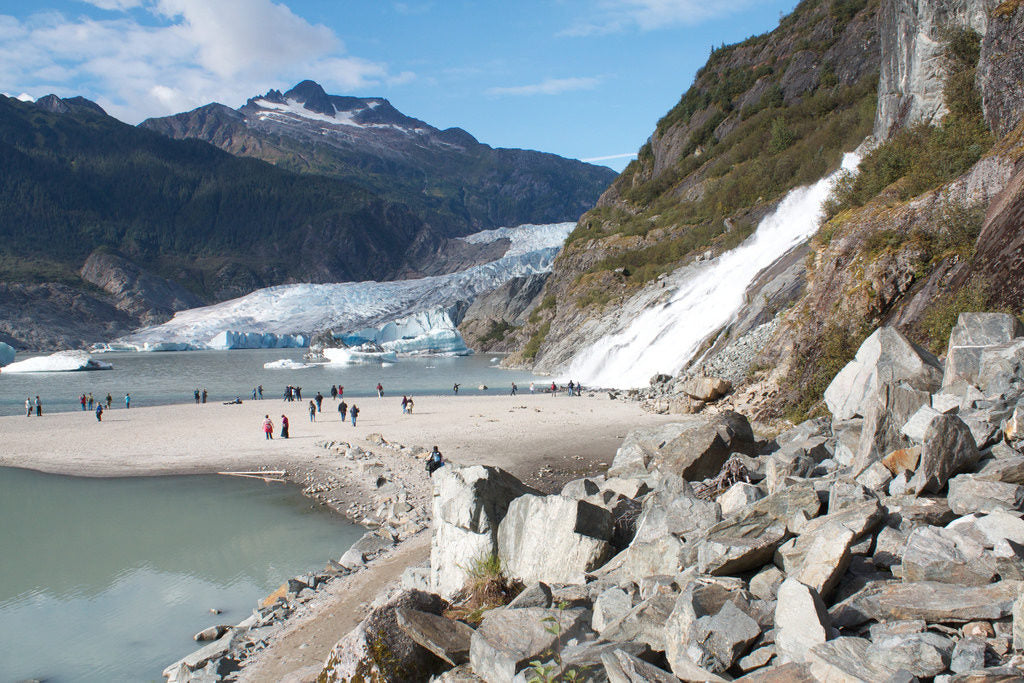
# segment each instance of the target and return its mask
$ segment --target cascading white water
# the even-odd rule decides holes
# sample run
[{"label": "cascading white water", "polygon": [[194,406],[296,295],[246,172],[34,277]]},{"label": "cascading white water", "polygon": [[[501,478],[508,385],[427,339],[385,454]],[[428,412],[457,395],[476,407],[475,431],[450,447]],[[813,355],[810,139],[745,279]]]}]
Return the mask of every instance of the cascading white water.
[{"label": "cascading white water", "polygon": [[690,360],[708,337],[730,322],[743,305],[745,292],[758,274],[795,246],[809,238],[818,228],[822,215],[822,207],[840,173],[846,171],[855,172],[861,156],[855,152],[844,155],[840,169],[811,186],[796,188],[785,196],[776,210],[762,219],[753,235],[736,248],[697,268],[683,281],[667,303],[647,309],[633,319],[624,330],[604,337],[574,356],[564,374],[592,386],[623,388],[643,386],[657,373],[674,374]]}]

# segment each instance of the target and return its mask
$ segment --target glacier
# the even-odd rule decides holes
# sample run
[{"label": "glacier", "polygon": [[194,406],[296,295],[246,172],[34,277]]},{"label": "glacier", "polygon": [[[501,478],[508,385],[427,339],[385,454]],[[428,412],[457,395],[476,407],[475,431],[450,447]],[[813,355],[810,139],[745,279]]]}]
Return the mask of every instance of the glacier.
[{"label": "glacier", "polygon": [[511,243],[502,258],[453,273],[401,281],[282,285],[258,290],[242,297],[209,306],[181,311],[166,323],[141,329],[111,344],[120,348],[178,344],[191,349],[254,347],[229,345],[235,342],[273,344],[273,348],[307,345],[310,332],[328,329],[364,334],[363,340],[390,344],[396,354],[424,353],[424,349],[437,349],[442,353],[460,353],[465,347],[452,322],[437,312],[496,288],[513,277],[550,272],[554,260],[575,223],[569,222],[543,225],[526,225],[483,231],[459,239],[472,243],[487,243],[506,238]]},{"label": "glacier", "polygon": [[98,370],[109,370],[113,368],[111,364],[93,359],[89,353],[81,350],[71,350],[69,351],[61,351],[45,356],[34,357],[8,365],[3,368],[3,373],[61,372]]},{"label": "glacier", "polygon": [[560,373],[589,385],[613,388],[632,388],[646,385],[654,374],[675,374],[694,357],[707,339],[730,322],[743,306],[746,290],[759,273],[816,232],[822,219],[822,208],[840,174],[856,172],[861,155],[859,150],[844,155],[840,169],[811,185],[790,190],[774,211],[763,218],[752,235],[739,246],[711,260],[679,269],[664,281],[675,290],[664,304],[651,305],[649,292],[642,292],[637,302],[628,302],[623,308],[638,312],[633,316],[623,316],[618,329],[579,351]]},{"label": "glacier", "polygon": [[15,356],[16,354],[15,349],[8,344],[0,341],[0,366],[4,366],[14,362]]}]

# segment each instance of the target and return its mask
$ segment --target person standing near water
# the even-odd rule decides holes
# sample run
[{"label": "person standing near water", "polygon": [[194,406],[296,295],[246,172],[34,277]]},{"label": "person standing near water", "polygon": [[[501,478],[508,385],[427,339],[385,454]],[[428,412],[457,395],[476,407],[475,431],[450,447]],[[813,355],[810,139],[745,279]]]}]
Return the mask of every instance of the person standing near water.
[{"label": "person standing near water", "polygon": [[197,387],[194,391],[194,400],[196,405],[200,405],[200,391]]},{"label": "person standing near water", "polygon": [[30,398],[26,398],[25,404],[26,408],[26,415],[27,417],[31,417],[32,413],[32,403]]},{"label": "person standing near water", "polygon": [[352,426],[355,427],[359,410],[357,406],[353,405],[351,408],[350,413]]},{"label": "person standing near water", "polygon": [[347,404],[343,399],[338,406],[338,411],[340,415],[341,421],[346,421],[346,415],[348,408]]},{"label": "person standing near water", "polygon": [[289,439],[289,422],[287,417],[283,413],[281,416],[281,428],[279,433],[281,438]]},{"label": "person standing near water", "polygon": [[263,423],[263,429],[265,436],[265,440],[273,440],[273,423],[267,414]]},{"label": "person standing near water", "polygon": [[101,402],[97,401],[96,404],[95,415],[98,422],[102,421],[103,406]]},{"label": "person standing near water", "polygon": [[510,395],[514,397],[517,393],[517,386],[515,382],[511,382],[511,391]]},{"label": "person standing near water", "polygon": [[382,385],[379,381],[376,387],[379,399],[383,397],[383,387]]},{"label": "person standing near water", "polygon": [[[204,405],[207,401],[208,393],[206,389],[204,388],[201,395],[202,402]],[[110,398],[108,394],[108,404]]]},{"label": "person standing near water", "polygon": [[35,398],[35,404],[36,416],[42,416],[42,410],[40,398],[38,395]]},{"label": "person standing near water", "polygon": [[455,383],[453,387],[453,391],[457,396],[459,389],[460,385],[459,383]]},{"label": "person standing near water", "polygon": [[81,395],[79,400],[81,405],[81,410],[84,411],[86,410],[86,403],[87,401],[86,396],[83,392]]},{"label": "person standing near water", "polygon": [[130,393],[126,393],[125,398],[125,405],[126,409],[130,409],[130,405],[131,401]]},{"label": "person standing near water", "polygon": [[309,414],[310,422],[315,422],[315,417],[317,410],[315,402],[311,399],[309,402]]},{"label": "person standing near water", "polygon": [[319,390],[315,396],[316,406],[317,412],[321,412],[322,402],[324,398],[321,392]]},{"label": "person standing near water", "polygon": [[401,403],[402,409],[402,413],[405,414],[407,413],[407,409],[408,399],[404,394]]},{"label": "person standing near water", "polygon": [[258,397],[260,401],[263,399],[263,388],[261,384],[257,386]]},{"label": "person standing near water", "polygon": [[[111,408],[112,404],[112,399],[113,401],[111,394],[108,392],[105,399],[106,401],[106,409],[108,410]],[[204,403],[205,401],[205,390],[204,392]]]}]

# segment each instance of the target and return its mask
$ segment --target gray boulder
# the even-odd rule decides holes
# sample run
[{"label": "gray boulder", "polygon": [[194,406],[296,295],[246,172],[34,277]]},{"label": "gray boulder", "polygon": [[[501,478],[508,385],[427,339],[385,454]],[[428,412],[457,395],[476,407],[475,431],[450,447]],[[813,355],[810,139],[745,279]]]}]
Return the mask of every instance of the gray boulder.
[{"label": "gray boulder", "polygon": [[643,503],[633,542],[650,542],[669,534],[683,538],[688,538],[696,532],[704,531],[723,519],[720,504],[715,502],[696,498],[687,486],[688,495],[658,489],[647,496]]},{"label": "gray boulder", "polygon": [[[557,641],[566,642],[585,633],[590,614],[585,608],[556,609],[527,608],[523,609],[495,609],[487,613],[477,630],[471,635],[470,660],[473,671],[488,683],[507,683],[532,660],[545,660],[552,653]],[[558,635],[551,632],[548,627],[552,623],[558,624]]]},{"label": "gray boulder", "polygon": [[665,621],[672,612],[676,602],[676,595],[657,595],[640,602],[614,621],[605,625],[600,634],[606,640],[618,642],[638,642],[646,644],[656,651],[665,651]]},{"label": "gray boulder", "polygon": [[968,427],[955,415],[939,414],[930,421],[925,433],[919,465],[911,480],[911,486],[917,493],[926,492],[938,493],[944,488],[948,479],[957,474],[973,469],[980,457],[979,451]]},{"label": "gray boulder", "polygon": [[721,508],[721,515],[728,516],[741,511],[748,505],[764,497],[764,492],[757,486],[744,482],[737,482],[724,492],[716,501]]},{"label": "gray boulder", "polygon": [[621,585],[627,582],[638,582],[644,577],[657,574],[674,574],[682,570],[686,548],[681,540],[671,534],[646,542],[635,541],[593,573],[596,577],[613,581]]},{"label": "gray boulder", "polygon": [[507,605],[508,608],[517,609],[532,607],[550,608],[553,603],[553,597],[551,588],[547,584],[540,582],[536,582],[525,587],[520,594]]},{"label": "gray boulder", "polygon": [[795,579],[789,578],[784,581],[779,588],[775,614],[775,627],[777,631],[775,638],[776,649],[783,661],[804,662],[808,651],[815,646],[826,642],[831,624],[830,618],[823,602],[817,593]]},{"label": "gray boulder", "polygon": [[748,453],[753,451],[755,442],[749,423],[745,417],[732,411],[727,411],[711,416],[693,416],[683,421],[655,428],[646,428],[630,432],[617,452],[608,476],[629,476],[642,475],[655,468],[674,473],[689,481],[702,480],[716,475],[733,451]]},{"label": "gray boulder", "polygon": [[[721,584],[697,580],[687,585],[678,597],[670,614],[663,624],[664,650],[672,671],[682,679],[692,674],[692,666],[704,672],[720,673],[730,666],[760,634],[760,627],[749,615],[750,607],[746,592],[739,590],[732,590]],[[727,630],[720,635],[720,640],[712,642],[715,625]],[[733,604],[721,618],[716,618],[725,608],[726,603]],[[727,665],[722,659],[730,660]]]},{"label": "gray boulder", "polygon": [[960,516],[972,513],[989,513],[999,510],[1021,510],[1024,506],[1024,486],[1016,484],[987,480],[967,473],[950,479],[948,483],[949,490],[947,499],[952,511]]},{"label": "gray boulder", "polygon": [[996,577],[995,561],[986,552],[983,546],[970,538],[953,530],[922,525],[910,534],[902,558],[903,580],[908,581],[932,581],[969,586],[986,585]]},{"label": "gray boulder", "polygon": [[437,595],[415,591],[403,591],[368,614],[358,626],[338,641],[329,654],[317,680],[324,681],[375,680],[405,680],[424,679],[447,668],[439,658],[408,636],[398,625],[398,610],[409,609],[436,615],[440,613],[442,604]]},{"label": "gray boulder", "polygon": [[601,593],[594,602],[593,607],[592,628],[601,635],[612,624],[622,618],[631,611],[633,604],[631,596],[619,587],[612,587]]},{"label": "gray boulder", "polygon": [[977,387],[987,396],[1008,393],[1019,388],[1024,377],[1024,340],[1019,338],[1005,343],[985,347],[980,354]]},{"label": "gray boulder", "polygon": [[457,666],[468,661],[470,642],[473,629],[459,621],[413,609],[400,608],[395,611],[398,627],[416,643],[453,666]]},{"label": "gray boulder", "polygon": [[872,620],[879,621],[922,619],[931,623],[965,623],[978,620],[999,620],[1010,616],[1021,582],[1006,580],[982,586],[964,586],[935,582],[874,582],[830,609],[833,624],[838,628],[849,628]]},{"label": "gray boulder", "polygon": [[977,383],[982,352],[985,347],[1011,342],[1016,337],[1024,336],[1024,328],[1013,315],[999,313],[961,313],[956,324],[951,331],[947,352],[943,380],[943,386],[949,385],[959,379],[972,383]]},{"label": "gray boulder", "polygon": [[1024,484],[1024,456],[1014,454],[1003,457],[995,457],[983,462],[975,475],[979,479],[1017,484]]},{"label": "gray boulder", "polygon": [[880,327],[862,343],[854,359],[839,372],[825,391],[825,401],[834,419],[839,421],[866,415],[870,403],[878,394],[880,386],[885,383],[903,381],[915,389],[932,393],[941,385],[942,371],[938,361],[933,355],[906,339],[899,331],[891,327]]},{"label": "gray boulder", "polygon": [[541,496],[527,494],[517,498],[510,503],[498,530],[498,553],[507,574],[527,582],[568,583],[584,583],[584,574],[603,564],[611,555],[612,516],[609,511],[591,504],[557,495]]},{"label": "gray boulder", "polygon": [[949,670],[956,674],[985,668],[985,656],[987,645],[985,639],[974,637],[965,637],[957,642],[950,657]]},{"label": "gray boulder", "polygon": [[879,670],[886,669],[904,670],[916,676],[933,677],[944,672],[948,669],[955,644],[951,639],[936,633],[926,632],[894,635],[873,641],[867,649],[867,660]]},{"label": "gray boulder", "polygon": [[430,565],[432,590],[448,599],[465,586],[469,569],[477,562],[497,553],[497,540],[499,525],[512,501],[522,495],[538,493],[502,469],[483,466],[461,466],[450,463],[435,472],[431,479],[433,489],[431,554]]},{"label": "gray boulder", "polygon": [[911,443],[902,430],[907,421],[923,406],[929,405],[931,396],[928,391],[917,389],[904,381],[880,383],[873,397],[868,401],[858,445],[853,464],[855,471],[861,471],[891,451],[909,446]]},{"label": "gray boulder", "polygon": [[[609,683],[678,683],[679,678],[618,648],[601,653],[602,660]],[[724,683],[725,679],[717,676],[710,676],[704,680]]]},{"label": "gray boulder", "polygon": [[892,675],[896,673],[896,669],[881,662],[871,660],[867,655],[871,642],[865,639],[852,637],[841,637],[813,647],[807,651],[806,658],[812,675],[820,681],[835,681],[869,683],[880,681],[888,681]]}]

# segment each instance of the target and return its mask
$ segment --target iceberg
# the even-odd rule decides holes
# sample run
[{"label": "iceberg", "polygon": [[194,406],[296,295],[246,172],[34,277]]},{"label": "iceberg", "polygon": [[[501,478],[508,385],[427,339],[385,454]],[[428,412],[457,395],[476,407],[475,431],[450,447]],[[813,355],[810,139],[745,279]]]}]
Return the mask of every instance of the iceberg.
[{"label": "iceberg", "polygon": [[4,342],[0,342],[0,366],[4,366],[14,362],[14,360],[16,353],[14,348]]},{"label": "iceberg", "polygon": [[385,351],[372,343],[356,347],[336,348],[323,348],[322,353],[327,359],[329,364],[336,365],[347,365],[365,363],[379,363],[394,362],[398,359],[393,351]]},{"label": "iceberg", "polygon": [[[502,258],[454,273],[402,281],[283,285],[257,290],[245,296],[210,306],[180,311],[168,322],[136,331],[117,342],[132,344],[177,342],[195,348],[282,348],[308,345],[309,338],[302,334],[327,329],[354,331],[384,327],[387,323],[428,311],[448,308],[460,302],[470,301],[483,292],[491,291],[512,278],[550,271],[554,260],[575,223],[545,224],[483,231],[459,239],[476,244],[508,239],[511,244]],[[454,348],[458,343],[450,335],[423,341],[424,345]],[[407,334],[398,332],[396,342]]]},{"label": "iceberg", "polygon": [[306,363],[289,359],[280,359],[280,360],[268,362],[263,365],[264,369],[276,369],[295,370],[315,367],[321,364],[313,363]]},{"label": "iceberg", "polygon": [[391,321],[379,327],[370,327],[342,336],[343,342],[350,346],[368,343],[376,344],[384,350],[403,355],[466,355],[470,353],[452,318],[453,312],[449,309],[435,308]]},{"label": "iceberg", "polygon": [[73,350],[71,351],[60,351],[47,356],[35,357],[13,363],[3,368],[3,373],[57,372],[62,372],[96,370],[109,370],[113,368],[111,364],[93,359],[87,351]]},{"label": "iceberg", "polygon": [[222,331],[209,340],[206,344],[207,348],[218,350],[241,349],[296,348],[302,348],[309,346],[309,337],[301,334],[277,334],[266,332],[246,332]]}]

